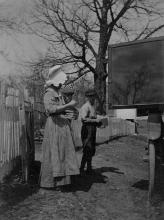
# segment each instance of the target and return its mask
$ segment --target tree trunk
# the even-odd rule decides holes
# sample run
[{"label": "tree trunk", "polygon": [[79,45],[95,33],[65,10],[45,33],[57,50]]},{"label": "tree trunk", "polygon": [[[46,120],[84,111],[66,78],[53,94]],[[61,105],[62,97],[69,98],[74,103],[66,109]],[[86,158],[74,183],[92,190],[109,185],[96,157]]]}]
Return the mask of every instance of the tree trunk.
[{"label": "tree trunk", "polygon": [[106,112],[106,82],[106,70],[104,64],[104,60],[98,60],[96,63],[96,74],[94,75],[94,79],[95,89],[97,93],[98,101],[97,111],[101,114],[105,114]]}]

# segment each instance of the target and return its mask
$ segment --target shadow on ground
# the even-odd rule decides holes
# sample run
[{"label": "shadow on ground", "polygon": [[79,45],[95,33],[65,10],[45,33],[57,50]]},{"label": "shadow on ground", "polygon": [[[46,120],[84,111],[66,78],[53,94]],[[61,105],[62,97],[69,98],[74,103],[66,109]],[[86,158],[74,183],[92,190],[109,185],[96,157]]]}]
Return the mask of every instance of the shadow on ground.
[{"label": "shadow on ground", "polygon": [[39,174],[40,168],[40,163],[36,163],[32,165],[30,174],[29,181],[30,182],[26,183],[22,180],[22,175],[20,167],[18,167],[9,175],[5,178],[3,183],[0,183],[0,213],[7,211],[10,208],[16,205],[24,200],[29,196],[37,192],[39,188],[38,185]]},{"label": "shadow on ground", "polygon": [[38,189],[38,187],[34,187],[27,184],[17,183],[14,183],[10,184],[4,184],[0,186],[0,194],[1,200],[0,213],[6,211],[11,207],[19,203],[34,193],[36,193]]},{"label": "shadow on ground", "polygon": [[112,141],[120,139],[123,137],[125,137],[125,135],[121,135],[123,136],[115,136],[111,137],[108,139],[104,140],[104,138],[99,138],[96,143],[96,146],[99,146],[103,144],[107,144]]},{"label": "shadow on ground", "polygon": [[[38,186],[39,180],[40,166],[40,162],[36,161],[35,162],[31,168],[30,178],[28,183],[24,184],[20,181],[19,176],[20,175],[14,173],[7,178],[4,183],[0,185],[0,193],[1,201],[4,201],[4,203],[0,205],[0,213],[6,212],[11,208],[24,200],[29,196],[30,196],[35,193],[37,193],[39,189],[39,184]],[[70,192],[75,193],[73,192],[79,191],[88,192],[94,183],[101,183],[106,184],[108,181],[108,177],[102,174],[109,172],[120,174],[125,174],[122,172],[120,172],[118,168],[112,167],[102,167],[100,168],[94,169],[92,174],[87,174],[85,171],[83,175],[73,176],[72,179],[72,184],[61,189],[62,192]]]},{"label": "shadow on ground", "polygon": [[132,187],[137,188],[141,190],[146,190],[147,192],[148,188],[148,184],[149,184],[148,180],[141,180],[137,182],[132,185]]},{"label": "shadow on ground", "polygon": [[118,170],[120,169],[113,167],[100,167],[102,168],[98,168],[95,170],[97,173],[101,173],[110,172],[120,174],[125,174],[122,172]]},{"label": "shadow on ground", "polygon": [[104,175],[103,174],[103,173],[108,172],[112,172],[119,174],[123,174],[125,173],[118,171],[120,170],[114,167],[102,167],[100,168],[94,169],[92,174],[89,174],[85,173],[82,175],[74,176],[72,179],[72,184],[70,186],[66,187],[63,188],[63,191],[66,192],[72,192],[81,191],[88,192],[93,184],[96,183],[101,183],[106,184],[108,181],[108,177]]},{"label": "shadow on ground", "polygon": [[[155,183],[154,188],[154,190],[151,197],[151,203],[153,206],[160,207],[163,202],[164,204],[164,191],[163,182],[164,181]],[[141,180],[137,182],[132,185],[132,187],[136,188],[140,190],[146,191],[148,192],[149,185],[149,181],[147,180]]]}]

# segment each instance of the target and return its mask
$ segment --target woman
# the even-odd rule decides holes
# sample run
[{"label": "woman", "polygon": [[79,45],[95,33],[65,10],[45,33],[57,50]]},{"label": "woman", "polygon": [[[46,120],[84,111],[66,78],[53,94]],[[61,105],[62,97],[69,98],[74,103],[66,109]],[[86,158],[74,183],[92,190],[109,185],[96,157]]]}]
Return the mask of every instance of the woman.
[{"label": "woman", "polygon": [[70,101],[69,103],[65,104],[60,92],[61,85],[65,82],[66,78],[66,74],[61,70],[61,66],[58,65],[50,69],[49,74],[49,79],[46,83],[47,88],[44,97],[44,103],[46,111],[48,116],[45,128],[43,144],[42,143],[43,152],[43,156],[41,168],[40,181],[40,186],[45,188],[49,188],[61,186],[66,185],[71,183],[70,176],[79,174],[78,162],[76,157],[75,150],[71,133],[70,128],[70,119],[75,117],[74,111],[72,110],[77,103],[75,100]]}]

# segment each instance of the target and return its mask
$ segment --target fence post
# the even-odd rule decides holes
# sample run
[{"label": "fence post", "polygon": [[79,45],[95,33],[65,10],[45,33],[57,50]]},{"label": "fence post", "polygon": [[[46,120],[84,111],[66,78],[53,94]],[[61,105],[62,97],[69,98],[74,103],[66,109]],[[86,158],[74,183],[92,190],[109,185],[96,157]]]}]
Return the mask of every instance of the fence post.
[{"label": "fence post", "polygon": [[27,147],[27,158],[28,172],[30,172],[30,168],[33,163],[35,159],[35,153],[34,136],[34,124],[33,109],[32,110],[31,106],[29,110],[25,112],[26,118],[26,131]]}]

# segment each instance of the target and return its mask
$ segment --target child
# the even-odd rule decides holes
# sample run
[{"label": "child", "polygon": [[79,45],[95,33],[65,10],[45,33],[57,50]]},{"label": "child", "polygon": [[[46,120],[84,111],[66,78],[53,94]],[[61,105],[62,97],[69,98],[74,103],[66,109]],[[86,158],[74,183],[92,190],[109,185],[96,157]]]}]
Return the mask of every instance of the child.
[{"label": "child", "polygon": [[[75,89],[71,87],[65,87],[63,88],[62,89],[62,93],[64,100],[66,104],[70,102],[72,101],[70,100],[77,100],[78,103],[78,98],[77,94],[78,95],[77,91],[75,91]],[[76,139],[75,135],[75,131],[74,130],[76,129],[75,124],[76,124],[75,120],[78,119],[79,114],[79,110],[78,112],[77,108],[72,108],[73,112],[74,113],[70,112],[71,113],[69,114],[68,113],[67,111],[67,115],[68,115],[70,115],[71,120],[70,118],[69,122],[70,120],[70,128],[74,144],[75,148],[76,146],[76,144],[75,139]]]},{"label": "child", "polygon": [[65,103],[69,103],[72,99],[73,96],[75,92],[73,88],[65,87],[61,89],[62,94],[64,98]]},{"label": "child", "polygon": [[94,106],[95,102],[96,95],[95,91],[90,89],[85,93],[86,99],[87,97],[87,102],[81,107],[80,114],[82,122],[81,136],[83,147],[83,154],[81,162],[80,170],[81,174],[84,172],[85,165],[87,164],[87,173],[90,174],[92,173],[92,157],[93,157],[95,153],[96,135],[96,127],[99,126],[100,126],[101,122],[97,118],[95,108]]}]

